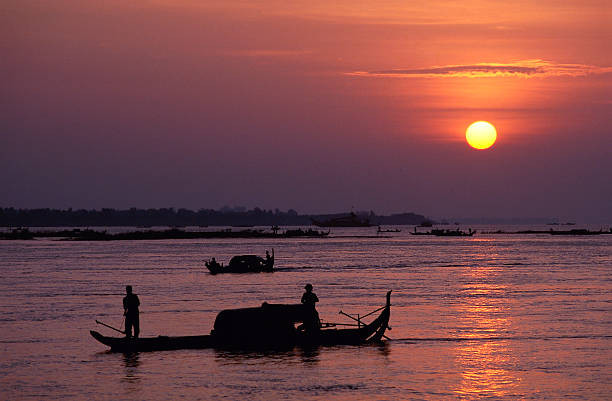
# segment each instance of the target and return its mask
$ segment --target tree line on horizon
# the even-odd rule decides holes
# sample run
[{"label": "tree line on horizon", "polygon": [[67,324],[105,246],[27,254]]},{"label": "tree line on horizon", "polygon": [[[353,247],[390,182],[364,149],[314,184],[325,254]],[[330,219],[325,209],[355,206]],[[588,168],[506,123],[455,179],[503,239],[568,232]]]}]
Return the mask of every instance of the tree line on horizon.
[{"label": "tree line on horizon", "polygon": [[[250,210],[244,208],[200,209],[196,211],[183,208],[170,208],[144,209],[132,208],[123,210],[108,208],[87,210],[83,209],[53,209],[49,208],[31,209],[18,209],[12,208],[0,208],[0,226],[7,227],[79,227],[102,226],[126,226],[141,227],[164,226],[176,227],[187,226],[289,226],[310,225],[313,219],[322,220],[344,216],[349,213],[323,214],[300,214],[292,208],[286,211],[261,209],[257,207]],[[355,213],[361,217],[367,217],[373,225],[391,224],[400,225],[420,224],[428,219],[424,216],[410,212],[380,216],[371,211]]]}]

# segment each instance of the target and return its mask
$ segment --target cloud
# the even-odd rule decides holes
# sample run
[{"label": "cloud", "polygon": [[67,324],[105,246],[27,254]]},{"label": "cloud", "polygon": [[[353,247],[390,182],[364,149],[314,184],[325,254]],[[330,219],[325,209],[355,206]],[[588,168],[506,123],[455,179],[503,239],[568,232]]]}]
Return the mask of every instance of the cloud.
[{"label": "cloud", "polygon": [[396,69],[369,71],[358,71],[347,73],[347,75],[377,77],[469,77],[473,78],[484,77],[506,77],[510,76],[531,78],[529,77],[542,77],[565,76],[575,77],[612,72],[612,68],[581,64],[560,64],[538,59],[532,60],[524,60],[511,63],[480,63],[468,65],[457,65],[437,66],[415,69]]}]

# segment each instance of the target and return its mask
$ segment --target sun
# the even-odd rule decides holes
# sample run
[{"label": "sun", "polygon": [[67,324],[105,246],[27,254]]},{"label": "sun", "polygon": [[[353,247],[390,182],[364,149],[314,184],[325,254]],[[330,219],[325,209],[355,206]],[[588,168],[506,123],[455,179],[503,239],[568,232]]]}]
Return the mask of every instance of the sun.
[{"label": "sun", "polygon": [[466,133],[466,140],[470,146],[476,149],[487,149],[491,147],[495,142],[497,138],[497,133],[495,127],[491,123],[484,121],[478,121],[473,123],[467,128]]}]

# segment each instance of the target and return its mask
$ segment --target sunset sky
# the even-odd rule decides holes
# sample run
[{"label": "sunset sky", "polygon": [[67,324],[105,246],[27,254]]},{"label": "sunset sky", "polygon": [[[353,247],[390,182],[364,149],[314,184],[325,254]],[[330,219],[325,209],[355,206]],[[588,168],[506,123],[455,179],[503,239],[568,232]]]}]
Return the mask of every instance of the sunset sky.
[{"label": "sunset sky", "polygon": [[[412,211],[434,217],[546,217],[612,223],[612,10],[610,0],[423,1],[287,0],[249,1],[157,0],[147,1],[7,0],[0,2],[0,207],[116,208],[155,207],[217,208],[226,205],[297,210],[306,214],[370,209],[380,213]],[[497,142],[488,150],[472,150],[465,141],[465,128],[478,119],[491,122],[497,129]]]}]

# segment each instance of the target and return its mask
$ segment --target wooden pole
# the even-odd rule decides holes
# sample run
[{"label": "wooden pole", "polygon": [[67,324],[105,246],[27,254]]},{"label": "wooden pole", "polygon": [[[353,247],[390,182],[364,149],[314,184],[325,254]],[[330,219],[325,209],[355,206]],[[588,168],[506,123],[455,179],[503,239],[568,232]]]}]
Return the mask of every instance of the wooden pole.
[{"label": "wooden pole", "polygon": [[123,334],[127,334],[125,332],[118,329],[102,322],[97,320],[95,320],[97,324],[99,324],[109,328]]}]

